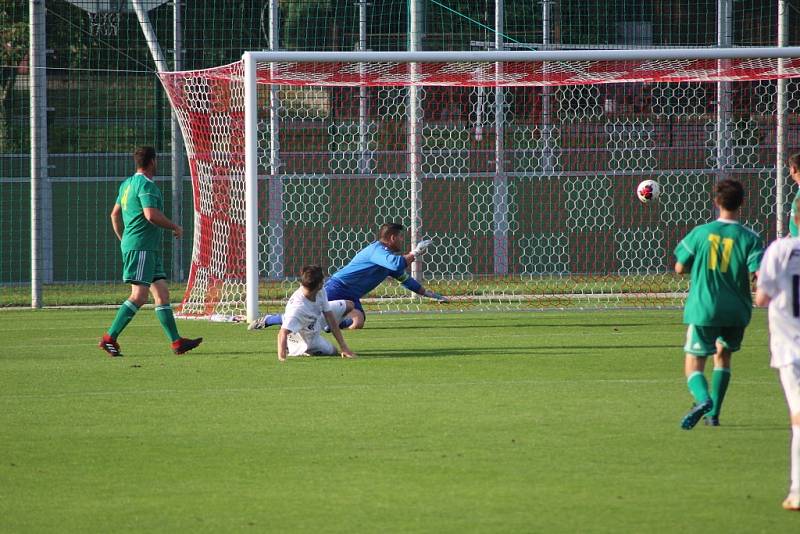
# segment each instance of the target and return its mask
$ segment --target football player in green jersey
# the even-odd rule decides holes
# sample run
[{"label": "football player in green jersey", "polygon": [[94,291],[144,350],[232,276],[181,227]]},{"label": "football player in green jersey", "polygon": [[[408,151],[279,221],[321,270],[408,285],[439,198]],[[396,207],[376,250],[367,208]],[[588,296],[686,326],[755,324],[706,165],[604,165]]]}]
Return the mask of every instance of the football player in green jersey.
[{"label": "football player in green jersey", "polygon": [[798,187],[796,194],[791,204],[789,220],[789,233],[791,237],[796,237],[800,236],[800,232],[796,220],[796,209],[795,207],[800,199],[800,153],[796,153],[788,158],[788,163],[790,176]]},{"label": "football player in green jersey", "polygon": [[[681,427],[687,430],[692,429],[702,417],[706,415],[706,423],[712,426],[719,426],[719,415],[731,376],[731,355],[739,349],[752,313],[751,273],[757,273],[763,253],[763,244],[758,234],[738,222],[739,209],[744,199],[744,190],[740,181],[725,179],[716,183],[714,203],[719,210],[719,217],[716,221],[698,226],[688,233],[675,249],[676,262],[675,271],[680,274],[691,273],[691,284],[684,311],[684,323],[688,325],[685,348],[685,371],[688,387],[696,403],[681,421]],[[706,357],[714,356],[711,392],[704,374]]]},{"label": "football player in green jersey", "polygon": [[161,241],[163,229],[170,230],[176,238],[182,237],[182,228],[163,214],[163,198],[161,192],[153,180],[157,169],[156,153],[154,148],[145,146],[137,149],[134,154],[136,173],[124,181],[120,187],[117,199],[110,215],[114,232],[120,241],[123,260],[123,280],[131,285],[131,295],[119,308],[114,321],[98,345],[111,356],[122,356],[117,338],[148,298],[148,291],[153,296],[156,315],[165,332],[170,339],[173,353],[182,354],[196,347],[202,342],[202,338],[188,339],[179,336],[170,303],[168,288],[161,255]]}]

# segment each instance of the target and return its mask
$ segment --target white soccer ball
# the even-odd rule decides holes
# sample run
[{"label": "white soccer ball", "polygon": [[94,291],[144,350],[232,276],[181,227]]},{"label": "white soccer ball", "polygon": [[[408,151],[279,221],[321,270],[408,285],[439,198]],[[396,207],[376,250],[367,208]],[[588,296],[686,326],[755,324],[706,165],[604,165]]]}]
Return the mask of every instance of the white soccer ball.
[{"label": "white soccer ball", "polygon": [[645,204],[656,201],[660,193],[660,186],[655,180],[645,180],[640,182],[636,190],[636,194],[640,201]]}]

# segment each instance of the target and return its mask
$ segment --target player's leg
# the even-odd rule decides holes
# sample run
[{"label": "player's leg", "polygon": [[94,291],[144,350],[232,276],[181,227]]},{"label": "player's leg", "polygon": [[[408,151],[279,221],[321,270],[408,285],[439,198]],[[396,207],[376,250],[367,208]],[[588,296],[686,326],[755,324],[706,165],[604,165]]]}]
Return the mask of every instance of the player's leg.
[{"label": "player's leg", "polygon": [[339,324],[340,329],[355,329],[363,327],[365,320],[365,313],[358,298],[338,285],[334,284],[326,283],[325,288],[329,302],[340,301],[348,301],[352,303],[352,306],[341,320]]},{"label": "player's leg", "polygon": [[171,348],[175,354],[183,354],[195,348],[202,342],[202,338],[190,339],[182,338],[179,334],[170,302],[168,286],[165,280],[166,276],[159,258],[156,264],[153,276],[154,280],[150,287],[150,291],[153,296],[155,305],[155,313],[165,333],[171,342]]},{"label": "player's leg", "polygon": [[146,304],[150,280],[146,276],[149,272],[148,263],[152,263],[153,258],[148,258],[148,251],[130,251],[123,254],[123,280],[131,285],[131,293],[127,300],[122,303],[118,309],[114,320],[108,330],[103,336],[98,346],[112,356],[118,356],[122,355],[117,339],[121,333],[134,317],[142,305]]},{"label": "player's leg", "polygon": [[306,339],[306,346],[305,353],[309,355],[338,355],[338,351],[335,346],[319,334],[313,336]]},{"label": "player's leg", "polygon": [[710,331],[708,327],[689,325],[687,329],[685,350],[685,374],[687,381],[687,386],[695,401],[693,406],[681,421],[681,428],[688,430],[692,429],[702,417],[712,409],[713,405],[704,371],[707,357],[716,353],[716,333]]},{"label": "player's leg", "polygon": [[[353,299],[353,309],[349,312],[347,317],[342,322],[346,322],[349,318],[352,322],[344,328],[355,329],[360,329],[364,326],[366,318],[364,309],[359,299]],[[342,327],[340,322],[340,328]]]},{"label": "player's leg", "polygon": [[714,368],[712,373],[711,396],[714,405],[712,409],[706,416],[706,424],[713,426],[719,426],[719,417],[724,400],[731,378],[731,365],[732,353],[740,349],[744,333],[744,328],[736,327],[722,328],[722,332],[717,341],[717,350],[714,356]]},{"label": "player's leg", "polygon": [[166,283],[164,274],[163,272],[156,275],[150,287],[150,292],[153,296],[156,316],[164,331],[171,342],[177,341],[180,337],[174,317],[170,302],[168,287]]},{"label": "player's leg", "polygon": [[307,355],[308,345],[305,338],[299,333],[290,333],[287,337],[287,342],[288,356],[293,357]]},{"label": "player's leg", "polygon": [[278,326],[282,325],[282,314],[268,314],[251,322],[248,326],[248,330],[262,329],[271,326]]},{"label": "player's leg", "polygon": [[779,375],[789,407],[791,421],[792,435],[790,449],[790,490],[782,505],[785,509],[790,510],[800,511],[800,363],[796,363],[779,368]]},{"label": "player's leg", "polygon": [[[329,302],[333,315],[338,324],[340,329],[348,328],[352,323],[352,319],[348,315],[354,308],[354,303],[349,300],[333,300]],[[320,322],[323,326],[323,331],[327,333],[331,331],[329,326],[325,320],[324,315]]]}]

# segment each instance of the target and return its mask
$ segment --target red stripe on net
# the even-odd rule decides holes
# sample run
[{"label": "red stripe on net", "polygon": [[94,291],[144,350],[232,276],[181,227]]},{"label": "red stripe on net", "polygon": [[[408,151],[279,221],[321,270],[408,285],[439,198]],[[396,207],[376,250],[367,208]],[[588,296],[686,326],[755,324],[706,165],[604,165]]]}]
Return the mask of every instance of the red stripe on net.
[{"label": "red stripe on net", "polygon": [[226,260],[226,275],[227,279],[237,279],[242,280],[246,279],[246,233],[244,225],[231,223],[229,228],[228,243],[228,254]]},{"label": "red stripe on net", "polygon": [[197,266],[205,268],[209,268],[211,264],[213,251],[213,215],[209,215],[198,212],[194,215],[199,219],[199,223],[196,227],[199,234],[194,240],[198,244],[198,248],[193,267]]},{"label": "red stripe on net", "polygon": [[204,301],[204,315],[211,315],[216,312],[216,307],[220,300],[223,293],[224,285],[224,281],[217,278],[209,274],[208,279],[208,285]]},{"label": "red stripe on net", "polygon": [[197,265],[193,262],[190,267],[190,270],[187,284],[185,292],[179,308],[181,313],[184,313],[184,309],[186,305],[190,298],[193,291],[196,278]]},{"label": "red stripe on net", "polygon": [[211,164],[212,160],[212,144],[211,137],[212,131],[210,121],[210,116],[208,112],[187,111],[186,116],[186,120],[194,151],[193,155],[195,159],[206,163]]}]

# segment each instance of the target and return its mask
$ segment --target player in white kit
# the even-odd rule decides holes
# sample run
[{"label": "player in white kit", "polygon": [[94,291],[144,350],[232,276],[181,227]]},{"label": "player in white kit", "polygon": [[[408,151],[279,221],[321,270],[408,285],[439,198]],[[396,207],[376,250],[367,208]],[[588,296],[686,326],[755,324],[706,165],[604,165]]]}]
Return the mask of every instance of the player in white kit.
[{"label": "player in white kit", "polygon": [[[800,511],[800,238],[786,238],[774,241],[765,252],[758,275],[756,302],[758,306],[768,306],[771,360],[770,365],[778,370],[790,412],[792,434],[790,450],[790,491],[782,505],[787,510]],[[800,199],[796,199],[794,209],[796,222],[800,225]]]},{"label": "player in white kit", "polygon": [[[313,265],[302,267],[300,275],[301,287],[296,290],[288,300],[283,317],[283,323],[277,337],[277,352],[279,361],[285,361],[288,356],[319,355],[334,355],[338,353],[344,358],[355,358],[356,356],[349,348],[342,336],[339,324],[343,317],[353,309],[353,302],[345,300],[328,301],[323,285],[324,278],[321,267]],[[322,336],[323,322],[327,322],[331,332],[338,343],[340,350]],[[249,329],[260,329],[265,327],[262,319],[251,322]]]}]

